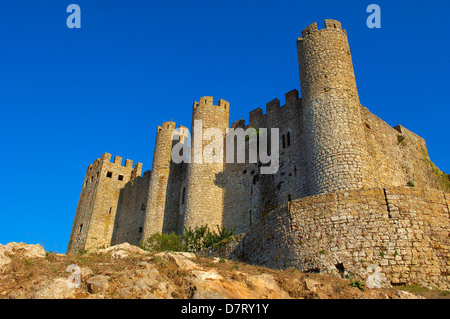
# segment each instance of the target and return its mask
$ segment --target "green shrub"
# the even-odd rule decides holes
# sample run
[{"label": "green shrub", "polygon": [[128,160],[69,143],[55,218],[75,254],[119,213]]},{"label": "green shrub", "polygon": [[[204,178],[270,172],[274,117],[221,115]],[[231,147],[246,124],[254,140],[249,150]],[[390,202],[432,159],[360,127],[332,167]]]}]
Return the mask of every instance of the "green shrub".
[{"label": "green shrub", "polygon": [[234,238],[235,229],[230,229],[217,227],[217,232],[211,231],[207,225],[193,228],[185,228],[183,236],[177,235],[173,232],[165,234],[156,233],[147,238],[145,241],[140,243],[141,248],[150,251],[182,251],[197,252],[210,247],[224,245]]},{"label": "green shrub", "polygon": [[355,280],[351,282],[350,285],[350,286],[355,287],[361,290],[365,290],[364,289],[365,284],[362,282],[358,280]]},{"label": "green shrub", "polygon": [[145,242],[141,243],[141,247],[146,250],[151,251],[185,251],[185,247],[182,242],[181,237],[177,235],[173,232],[164,234],[156,233],[147,238]]},{"label": "green shrub", "polygon": [[199,251],[217,245],[223,245],[234,238],[235,229],[231,229],[223,228],[217,226],[217,232],[211,231],[207,225],[193,228],[185,228],[183,238],[183,242],[185,246],[188,251],[193,252]]}]

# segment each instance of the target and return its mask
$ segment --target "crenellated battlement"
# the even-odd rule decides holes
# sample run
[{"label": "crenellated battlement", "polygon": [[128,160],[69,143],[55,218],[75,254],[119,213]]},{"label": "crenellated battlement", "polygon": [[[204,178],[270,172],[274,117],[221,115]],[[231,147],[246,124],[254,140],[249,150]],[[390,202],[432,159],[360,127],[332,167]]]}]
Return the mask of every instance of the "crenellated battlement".
[{"label": "crenellated battlement", "polygon": [[328,29],[333,29],[342,30],[342,26],[341,22],[340,22],[336,20],[330,19],[326,19],[325,22],[325,28]]},{"label": "crenellated battlement", "polygon": [[276,97],[275,99],[274,99],[266,104],[266,112],[267,114],[273,112],[277,111],[277,109],[281,107],[280,102]]},{"label": "crenellated battlement", "polygon": [[236,121],[231,124],[231,128],[235,129],[238,128],[243,128],[243,130],[246,126],[246,123],[244,119],[240,119]]},{"label": "crenellated battlement", "polygon": [[290,106],[295,107],[300,99],[299,97],[299,93],[297,89],[293,89],[285,94],[285,105],[281,106],[280,100],[276,98],[266,104],[266,115],[260,107],[249,112],[249,123],[257,123],[268,114],[277,112],[281,110],[286,106]]},{"label": "crenellated battlement", "polygon": [[[174,129],[172,132],[172,140],[178,141],[182,143],[184,143],[185,139],[189,137],[189,129],[186,127],[182,125],[179,125],[178,128]],[[178,138],[174,139],[174,136],[178,136]]]},{"label": "crenellated battlement", "polygon": [[308,26],[304,29],[303,29],[302,33],[302,37],[305,37],[313,32],[318,31],[318,29],[317,22],[314,22],[314,23]]},{"label": "crenellated battlement", "polygon": [[[331,19],[325,19],[324,23],[325,27],[324,29],[318,29],[317,21],[307,27],[302,31],[302,37],[304,38],[316,32],[319,32],[323,30],[330,30],[330,29],[343,31],[341,22]],[[298,38],[298,40],[303,40],[302,38]]]},{"label": "crenellated battlement", "polygon": [[103,167],[103,164],[106,164],[107,169],[111,169],[115,168],[121,171],[131,171],[132,176],[136,177],[141,175],[142,169],[142,163],[137,163],[133,168],[133,161],[126,158],[124,165],[122,165],[123,158],[119,156],[115,156],[113,162],[110,161],[112,157],[110,153],[103,153],[101,157],[95,160],[94,163],[89,165],[87,169],[86,176],[98,173]]},{"label": "crenellated battlement", "polygon": [[213,98],[214,97],[209,96],[205,96],[200,98],[199,102],[195,101],[193,104],[193,108],[194,110],[200,107],[205,107],[203,106],[210,107],[215,107],[215,108],[224,110],[227,112],[229,112],[230,103],[227,101],[223,99],[219,99],[218,101],[218,105],[214,105]]},{"label": "crenellated battlement", "polygon": [[163,130],[168,130],[172,131],[174,130],[176,126],[176,122],[170,121],[166,121],[168,122],[163,122],[162,125],[157,127],[157,133],[158,133]]}]

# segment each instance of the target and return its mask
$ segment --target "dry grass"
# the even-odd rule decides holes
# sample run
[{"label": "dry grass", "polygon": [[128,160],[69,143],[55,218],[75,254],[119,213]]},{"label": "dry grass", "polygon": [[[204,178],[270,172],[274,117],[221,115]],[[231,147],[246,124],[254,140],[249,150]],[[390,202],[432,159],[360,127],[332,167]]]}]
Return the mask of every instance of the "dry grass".
[{"label": "dry grass", "polygon": [[[172,261],[163,259],[155,254],[144,256],[133,256],[122,259],[113,259],[110,254],[81,254],[64,256],[48,253],[45,258],[28,259],[18,254],[11,257],[12,262],[0,275],[0,298],[7,298],[13,292],[23,297],[31,293],[44,282],[58,278],[66,278],[70,275],[66,271],[67,267],[72,264],[78,265],[82,268],[89,268],[94,275],[105,275],[110,277],[110,288],[104,298],[118,298],[116,291],[124,286],[142,261],[150,263],[158,270],[164,281],[171,283],[177,289],[171,294],[173,298],[190,299],[196,290],[189,278],[191,272],[182,270]],[[246,279],[250,276],[265,274],[272,274],[279,286],[293,298],[300,299],[321,298],[344,299],[394,298],[398,290],[403,290],[432,299],[450,299],[449,291],[430,290],[417,286],[399,286],[389,289],[360,289],[351,286],[351,282],[340,278],[309,273],[303,273],[296,269],[276,270],[264,267],[228,260],[220,260],[216,262],[211,258],[196,256],[194,262],[207,271],[214,268],[225,280],[241,283],[252,291],[252,284]],[[307,279],[319,283],[319,291],[311,291],[306,284]],[[90,297],[85,288],[81,290],[74,298],[85,298]],[[87,283],[82,282],[83,288]]]}]

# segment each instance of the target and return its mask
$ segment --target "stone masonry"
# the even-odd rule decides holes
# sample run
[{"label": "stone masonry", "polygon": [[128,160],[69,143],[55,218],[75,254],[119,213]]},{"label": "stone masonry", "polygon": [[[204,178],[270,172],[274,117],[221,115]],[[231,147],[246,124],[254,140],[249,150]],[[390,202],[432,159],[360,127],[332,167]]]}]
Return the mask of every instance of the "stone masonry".
[{"label": "stone masonry", "polygon": [[[266,104],[266,113],[260,108],[250,111],[248,123],[241,119],[229,125],[230,103],[220,98],[216,106],[211,96],[202,97],[193,106],[190,146],[200,145],[202,152],[214,145],[211,158],[205,158],[203,163],[185,161],[176,164],[171,157],[172,147],[180,141],[186,143],[187,128],[167,121],[158,127],[152,169],[142,174],[142,163],[134,165],[128,159],[122,167],[122,158],[117,156],[111,164],[111,155],[106,153],[89,166],[85,177],[69,242],[68,253],[126,242],[137,245],[155,232],[182,234],[185,228],[201,226],[234,228],[240,239],[240,255],[250,261],[276,267],[292,266],[306,270],[334,271],[358,274],[370,264],[377,264],[392,283],[425,281],[443,287],[448,287],[449,255],[449,217],[450,179],[430,161],[425,140],[399,124],[393,128],[360,104],[347,33],[337,20],[325,20],[325,28],[319,29],[316,22],[307,27],[297,41],[301,94],[295,89],[286,93],[284,105],[276,98]],[[247,129],[279,129],[279,167],[275,174],[261,174],[262,161],[251,162],[247,153],[245,163],[216,163],[213,158],[225,158],[229,127]],[[203,140],[199,138],[209,128],[219,129],[220,134]],[[248,135],[244,142],[247,150],[251,139]],[[202,120],[202,128],[197,125],[197,120]]]}]

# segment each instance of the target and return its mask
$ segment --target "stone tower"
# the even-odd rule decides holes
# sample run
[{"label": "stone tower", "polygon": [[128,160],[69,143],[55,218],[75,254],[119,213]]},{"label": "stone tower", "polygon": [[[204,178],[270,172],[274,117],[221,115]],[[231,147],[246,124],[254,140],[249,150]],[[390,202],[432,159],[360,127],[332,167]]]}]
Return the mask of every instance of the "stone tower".
[{"label": "stone tower", "polygon": [[360,188],[368,185],[367,153],[360,104],[350,50],[346,31],[342,29],[340,22],[333,20],[325,20],[325,29],[318,30],[317,23],[312,24],[302,31],[302,37],[297,40],[299,66],[303,109],[303,120],[306,134],[305,138],[306,170],[309,195],[312,195],[345,189]]},{"label": "stone tower", "polygon": [[[199,102],[194,102],[193,108],[191,138],[191,162],[188,166],[187,173],[186,205],[185,210],[184,227],[191,228],[203,225],[208,225],[212,230],[216,230],[217,225],[222,226],[223,203],[224,197],[223,178],[225,163],[225,138],[229,125],[229,103],[221,98],[218,102],[218,105],[213,105],[213,97],[202,97]],[[208,129],[216,129],[216,136],[208,136],[209,133],[215,133]],[[215,147],[210,147],[213,143]]]},{"label": "stone tower", "polygon": [[158,126],[152,168],[152,174],[150,180],[149,193],[143,230],[143,237],[144,239],[155,233],[159,233],[175,231],[177,227],[177,218],[179,210],[178,205],[180,183],[179,182],[179,173],[180,165],[176,165],[171,159],[171,153],[173,144],[177,142],[172,140],[172,136],[176,127],[176,122],[169,121],[162,124],[162,126]]},{"label": "stone tower", "polygon": [[125,166],[121,166],[122,158],[116,155],[112,164],[111,161],[111,154],[105,153],[88,167],[81,192],[68,246],[68,253],[75,253],[80,250],[92,248],[96,248],[110,245],[113,231],[120,191],[128,181],[133,181],[136,177],[141,176],[142,168],[142,164],[138,163],[133,167],[133,161],[126,159]]}]

